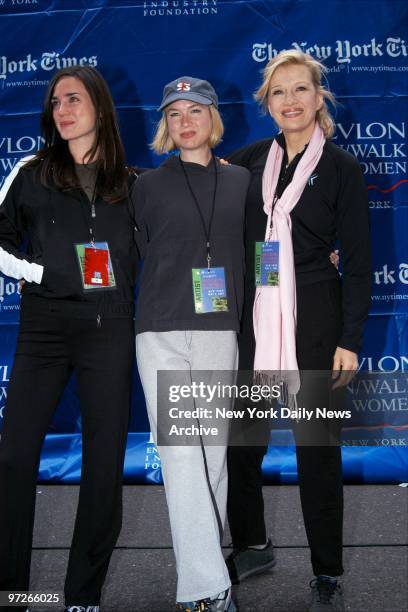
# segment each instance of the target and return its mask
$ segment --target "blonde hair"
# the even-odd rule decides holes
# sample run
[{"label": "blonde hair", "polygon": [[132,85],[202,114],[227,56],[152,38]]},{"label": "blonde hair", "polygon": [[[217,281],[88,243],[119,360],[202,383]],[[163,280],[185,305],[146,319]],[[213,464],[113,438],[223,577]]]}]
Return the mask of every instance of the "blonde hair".
[{"label": "blonde hair", "polygon": [[[150,147],[154,152],[160,155],[161,154],[167,153],[177,148],[173,140],[169,134],[166,114],[164,109],[161,118],[157,125],[154,137]],[[209,147],[212,148],[218,145],[222,138],[224,131],[224,125],[220,114],[213,104],[208,105],[212,121],[212,127],[208,143]]]},{"label": "blonde hair", "polygon": [[323,75],[327,73],[327,69],[322,63],[318,61],[310,55],[298,50],[293,49],[282,51],[269,61],[263,72],[263,81],[261,85],[254,95],[255,101],[256,99],[266,112],[268,109],[268,97],[271,79],[277,68],[286,65],[297,65],[306,66],[310,73],[313,84],[318,94],[322,95],[323,99],[322,108],[317,111],[316,115],[316,119],[323,131],[326,138],[331,138],[335,130],[335,124],[327,106],[326,101],[330,101],[335,106],[335,100],[334,95],[321,83]]}]

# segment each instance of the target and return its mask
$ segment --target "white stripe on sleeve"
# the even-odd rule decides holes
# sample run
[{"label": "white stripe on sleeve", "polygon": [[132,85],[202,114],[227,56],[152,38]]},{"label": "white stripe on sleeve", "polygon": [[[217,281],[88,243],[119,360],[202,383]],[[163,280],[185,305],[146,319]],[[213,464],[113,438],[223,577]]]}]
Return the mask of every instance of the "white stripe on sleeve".
[{"label": "white stripe on sleeve", "polygon": [[31,263],[24,259],[20,259],[9,253],[0,246],[0,271],[5,275],[17,279],[23,279],[29,282],[40,284],[42,279],[44,267],[41,264]]},{"label": "white stripe on sleeve", "polygon": [[0,206],[2,205],[10,187],[16,176],[21,167],[25,166],[25,163],[34,158],[34,156],[27,156],[22,158],[18,161],[9,175],[8,175],[3,184],[0,191]]},{"label": "white stripe on sleeve", "polygon": [[[0,246],[0,271],[4,274],[13,278],[20,279],[24,279],[29,282],[41,283],[44,267],[35,263],[31,263],[23,259],[20,259],[9,253]],[[35,156],[28,156],[19,160],[5,180],[0,191],[0,206],[2,205],[8,191],[20,168],[27,162]]]}]

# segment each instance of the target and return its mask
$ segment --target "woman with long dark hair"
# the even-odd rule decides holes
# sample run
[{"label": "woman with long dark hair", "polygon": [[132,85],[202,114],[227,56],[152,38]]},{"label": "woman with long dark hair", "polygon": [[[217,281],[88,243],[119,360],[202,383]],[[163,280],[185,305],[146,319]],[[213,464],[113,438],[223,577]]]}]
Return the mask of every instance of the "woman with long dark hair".
[{"label": "woman with long dark hair", "polygon": [[[109,561],[121,527],[122,507],[122,477],[130,401],[134,344],[133,321],[134,301],[133,292],[137,253],[134,240],[134,226],[129,210],[129,191],[131,179],[127,168],[112,98],[106,83],[96,69],[85,66],[77,66],[58,71],[49,84],[42,117],[44,147],[29,162],[19,164],[2,188],[0,212],[0,270],[6,274],[25,281],[22,292],[20,328],[4,418],[0,450],[0,590],[17,591],[28,590],[37,474],[44,436],[63,390],[72,372],[77,376],[82,422],[82,473],[78,508],[65,585],[65,600],[68,611],[97,611]],[[28,240],[25,252],[19,250],[25,235]]]},{"label": "woman with long dark hair", "polygon": [[[265,68],[263,81],[255,96],[265,111],[269,112],[281,132],[275,137],[259,141],[232,154],[228,160],[251,170],[251,180],[246,206],[246,279],[242,332],[239,337],[240,369],[253,369],[258,373],[285,372],[289,404],[316,409],[316,398],[334,401],[339,392],[329,393],[331,373],[339,378],[332,385],[338,390],[348,382],[358,367],[357,354],[361,347],[363,327],[370,304],[370,249],[367,193],[360,167],[356,159],[333,143],[334,123],[325,102],[334,98],[322,84],[323,66],[311,56],[295,50],[280,52]],[[312,610],[344,610],[342,590],[337,578],[343,573],[342,554],[343,495],[341,453],[339,442],[341,423],[314,419],[310,425],[301,418],[293,421],[302,509],[315,579],[312,583]],[[275,562],[271,540],[267,539],[263,508],[261,464],[267,449],[269,434],[255,446],[231,446],[229,450],[229,484],[228,515],[234,550],[227,560],[232,580],[236,582],[272,567]],[[255,243],[267,253],[278,253],[274,282],[257,282],[255,271]],[[341,280],[329,257],[339,240],[343,274]],[[310,370],[324,373],[325,386],[317,387],[304,383]]]}]

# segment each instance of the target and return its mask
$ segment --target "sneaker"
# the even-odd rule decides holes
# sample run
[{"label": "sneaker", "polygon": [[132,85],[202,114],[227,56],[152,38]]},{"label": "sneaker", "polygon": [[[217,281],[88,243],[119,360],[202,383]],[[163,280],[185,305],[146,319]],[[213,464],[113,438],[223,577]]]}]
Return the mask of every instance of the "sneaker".
[{"label": "sneaker", "polygon": [[240,549],[235,549],[225,560],[229,573],[232,584],[237,584],[249,577],[256,574],[261,573],[271,568],[276,564],[276,560],[274,556],[273,546],[270,538],[268,538],[266,548],[258,550],[250,548]]},{"label": "sneaker", "polygon": [[203,600],[188,602],[177,602],[175,607],[176,612],[206,612],[211,610],[210,606],[209,608],[210,600],[208,599],[203,599]]},{"label": "sneaker", "polygon": [[230,588],[225,591],[214,598],[206,598],[198,601],[188,602],[177,602],[176,607],[176,612],[236,612],[237,609],[231,597],[231,590]]},{"label": "sneaker", "polygon": [[74,606],[69,606],[65,608],[65,612],[99,612],[99,606],[84,606],[76,605]]},{"label": "sneaker", "polygon": [[210,610],[214,612],[236,612],[236,607],[232,599],[231,587],[229,588],[222,593],[221,593],[215,598],[210,598]]},{"label": "sneaker", "polygon": [[310,582],[310,585],[312,589],[312,601],[308,612],[345,612],[345,606],[343,596],[343,591],[341,586],[336,580],[335,582],[322,576],[319,576]]}]

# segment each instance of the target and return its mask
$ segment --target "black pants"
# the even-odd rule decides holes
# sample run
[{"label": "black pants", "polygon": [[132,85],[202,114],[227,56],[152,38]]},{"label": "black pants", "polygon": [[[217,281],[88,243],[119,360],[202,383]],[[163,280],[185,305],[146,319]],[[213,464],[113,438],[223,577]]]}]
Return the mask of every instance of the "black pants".
[{"label": "black pants", "polygon": [[[315,575],[322,574],[337,576],[343,574],[342,557],[343,502],[341,450],[338,445],[329,446],[299,445],[305,434],[302,424],[295,425],[294,432],[297,444],[296,448],[301,505],[310,549],[312,566]],[[334,280],[297,288],[297,327],[296,340],[298,365],[300,370],[331,370],[333,357],[342,328],[340,285]],[[229,489],[228,494],[228,518],[234,547],[238,548],[265,543],[267,538],[264,517],[264,505],[262,493],[262,460],[268,448],[264,446],[230,446],[228,453]],[[248,368],[249,363],[253,363],[254,342],[249,310],[244,320],[243,332],[240,338],[240,367]]]},{"label": "black pants", "polygon": [[45,309],[22,309],[19,338],[9,388],[0,448],[0,590],[28,590],[35,504],[36,484],[41,449],[48,425],[72,370],[76,373],[79,391],[82,422],[82,472],[78,508],[65,586],[66,604],[98,605],[111,554],[121,529],[122,511],[122,476],[131,394],[132,366],[134,355],[134,338],[132,318],[82,318],[47,305]]}]

